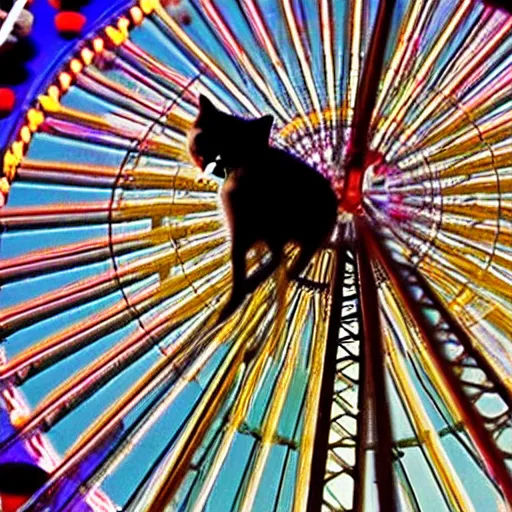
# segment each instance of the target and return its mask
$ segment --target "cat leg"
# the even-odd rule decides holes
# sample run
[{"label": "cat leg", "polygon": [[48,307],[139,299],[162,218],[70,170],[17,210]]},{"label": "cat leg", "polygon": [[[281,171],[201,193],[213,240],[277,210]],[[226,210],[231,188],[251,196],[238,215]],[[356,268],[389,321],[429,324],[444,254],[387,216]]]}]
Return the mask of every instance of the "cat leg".
[{"label": "cat leg", "polygon": [[232,251],[233,285],[230,299],[221,312],[218,322],[221,322],[227,319],[241,304],[247,294],[254,292],[257,287],[268,278],[278,267],[281,261],[281,257],[282,251],[272,252],[272,256],[269,262],[257,269],[252,275],[247,278],[245,276],[245,259],[246,251],[244,246],[243,253],[233,242]]},{"label": "cat leg", "polygon": [[287,272],[289,280],[295,280],[298,284],[315,289],[324,289],[327,285],[320,284],[312,280],[299,276],[306,268],[318,249],[320,248],[321,244],[310,243],[301,246],[299,255]]},{"label": "cat leg", "polygon": [[305,270],[315,253],[318,248],[316,244],[301,245],[299,255],[288,270],[288,276],[289,280],[297,280],[300,276],[301,273]]},{"label": "cat leg", "polygon": [[265,264],[261,266],[251,275],[246,279],[245,284],[245,292],[250,293],[254,292],[257,287],[267,279],[271,276],[271,275],[278,267],[281,262],[282,258],[282,249],[274,248],[271,252],[272,255],[270,261]]},{"label": "cat leg", "polygon": [[245,262],[246,254],[246,246],[242,242],[241,237],[237,235],[237,231],[233,229],[232,237],[231,256],[232,278],[232,288],[229,300],[228,301],[222,310],[219,317],[219,321],[224,321],[240,306],[244,299],[246,294],[245,280],[246,274]]}]

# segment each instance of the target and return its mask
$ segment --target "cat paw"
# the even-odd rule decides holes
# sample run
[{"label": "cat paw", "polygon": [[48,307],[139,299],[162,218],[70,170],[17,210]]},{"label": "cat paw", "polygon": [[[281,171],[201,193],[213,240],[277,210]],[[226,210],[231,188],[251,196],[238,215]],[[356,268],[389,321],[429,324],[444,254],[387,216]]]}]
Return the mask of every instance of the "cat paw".
[{"label": "cat paw", "polygon": [[218,321],[219,322],[223,322],[229,318],[236,310],[240,304],[242,300],[235,297],[232,297],[222,309],[219,316]]},{"label": "cat paw", "polygon": [[234,310],[231,309],[233,308],[224,307],[221,311],[218,318],[218,323],[222,323],[228,319],[230,317]]}]

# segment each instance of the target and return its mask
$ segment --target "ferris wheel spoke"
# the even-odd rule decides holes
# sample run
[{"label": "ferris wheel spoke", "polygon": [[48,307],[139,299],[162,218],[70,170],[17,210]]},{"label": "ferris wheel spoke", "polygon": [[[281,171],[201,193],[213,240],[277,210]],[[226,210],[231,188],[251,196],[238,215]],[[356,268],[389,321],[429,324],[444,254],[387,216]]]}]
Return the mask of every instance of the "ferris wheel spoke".
[{"label": "ferris wheel spoke", "polygon": [[[85,91],[92,95],[113,103],[113,105],[126,110],[130,114],[139,116],[158,123],[163,123],[162,116],[176,100],[177,94],[166,96],[159,94],[156,83],[151,84],[152,88],[144,86],[149,77],[134,72],[130,69],[126,70],[126,74],[131,73],[133,77],[129,84],[122,83],[109,73],[100,69],[89,66],[80,74],[76,76],[76,84]],[[123,64],[116,60],[115,67],[122,68]],[[138,93],[136,95],[130,85],[137,86]],[[184,76],[181,81],[186,82]]]},{"label": "ferris wheel spoke", "polygon": [[[199,321],[195,321],[183,335],[176,339],[164,358],[160,357],[133,384],[121,398],[110,405],[102,416],[92,423],[76,441],[59,464],[47,485],[37,493],[33,500],[38,507],[42,502],[50,506],[65,474],[71,472],[86,459],[91,452],[96,452],[112,435],[121,425],[122,429],[112,451],[96,461],[96,467],[92,467],[81,484],[95,488],[118,466],[127,458],[131,458],[133,447],[147,439],[148,434],[164,420],[168,410],[193,381],[201,369],[219,348],[218,344],[212,343],[210,332],[203,336],[212,317],[199,313]],[[141,412],[140,404],[144,405]]]},{"label": "ferris wheel spoke", "polygon": [[286,71],[286,63],[284,63],[276,46],[275,38],[272,36],[269,24],[263,19],[261,8],[253,0],[249,0],[243,3],[242,7],[255,37],[258,40],[263,44],[273,68],[275,72],[278,76],[296,110],[303,119],[308,127],[312,129],[309,119],[306,115],[305,107],[291,81],[289,75]]},{"label": "ferris wheel spoke", "polygon": [[[57,363],[63,358],[68,357],[85,346],[90,346],[112,331],[118,331],[133,321],[136,315],[144,315],[153,311],[157,306],[190,287],[199,287],[201,280],[204,276],[222,269],[227,273],[227,254],[212,259],[205,263],[189,268],[186,275],[180,274],[167,278],[159,283],[154,283],[127,297],[123,297],[113,305],[96,312],[78,325],[73,324],[68,328],[54,334],[32,345],[30,349],[12,357],[4,364],[0,373],[0,379],[10,379],[15,377],[18,384],[22,384],[27,378],[32,378],[39,372]],[[151,324],[143,323],[144,330],[151,334]],[[216,286],[212,281],[211,286]],[[221,292],[222,288],[217,289]]]},{"label": "ferris wheel spoke", "polygon": [[[204,309],[204,305],[222,290],[222,286],[226,286],[228,277],[224,276],[211,283],[203,290],[198,293],[189,294],[188,300],[183,300],[173,307],[169,308],[164,314],[157,316],[145,324],[144,329],[137,329],[130,335],[87,366],[83,368],[81,372],[67,379],[38,405],[29,417],[25,419],[18,435],[30,433],[44,424],[46,428],[50,428],[89,398],[99,386],[103,386],[113,379],[128,367],[135,363],[176,327]],[[13,439],[9,439],[3,443],[4,449]]]},{"label": "ferris wheel spoke", "polygon": [[[421,101],[422,106],[421,111],[412,122],[409,122],[407,128],[403,133],[404,140],[411,136],[415,132],[418,137],[418,130],[423,123],[428,119],[429,123],[438,119],[443,113],[445,98],[449,98],[460,90],[462,84],[467,84],[479,72],[488,65],[488,60],[491,54],[504,43],[512,27],[512,20],[508,19],[503,19],[501,23],[496,27],[491,27],[491,37],[487,39],[485,44],[478,48],[477,53],[473,47],[469,47],[467,55],[471,55],[464,67],[448,75],[449,79],[441,82],[435,86],[439,92],[429,102]],[[457,54],[457,61],[464,61],[465,53]]]},{"label": "ferris wheel spoke", "polygon": [[287,122],[291,121],[289,114],[286,109],[281,100],[275,93],[266,80],[264,71],[251,59],[250,52],[245,51],[244,46],[236,37],[232,27],[228,25],[219,8],[213,4],[212,0],[200,0],[200,5],[204,10],[203,12],[213,27],[217,28],[216,35],[228,50],[234,61],[246,71],[262,94],[266,99],[273,110],[281,120]]},{"label": "ferris wheel spoke", "polygon": [[[473,348],[473,344],[465,332],[454,321],[430,289],[423,278],[409,266],[395,262],[374,237],[370,242],[381,263],[400,294],[408,305],[408,310],[422,334],[422,338],[431,353],[458,410],[458,414],[463,418],[473,440],[486,464],[492,469],[492,473],[508,501],[512,492],[512,477],[504,461],[511,456],[501,443],[500,437],[512,428],[511,393],[485,359]],[[500,411],[498,416],[493,415],[486,407],[484,396]],[[396,271],[398,265],[400,270]]]},{"label": "ferris wheel spoke", "polygon": [[[297,446],[307,446],[303,440],[311,437],[315,429],[323,353],[317,346],[326,342],[325,295],[320,286],[313,291],[308,288],[292,285],[288,292],[289,323],[284,332],[266,335],[254,349],[246,346],[244,350],[253,354],[244,366],[241,359],[237,365],[243,380],[233,381],[232,393],[227,392],[221,405],[225,419],[223,430],[218,432],[218,420],[198,415],[197,419],[203,426],[205,438],[189,454],[196,460],[197,449],[205,459],[205,470],[198,473],[195,463],[190,467],[184,466],[182,475],[174,490],[161,491],[170,493],[165,499],[166,503],[173,496],[188,496],[187,501],[192,510],[199,510],[219,492],[219,486],[226,476],[225,469],[227,457],[231,460],[233,447],[243,438],[255,439],[254,450],[245,462],[238,458],[236,462],[259,471],[244,475],[239,487],[249,491],[231,497],[233,508],[244,511],[246,500],[260,502],[269,498],[261,494],[261,481],[267,479],[270,470],[275,481],[276,456],[281,460],[281,485],[289,486],[286,475],[290,457],[296,458]],[[251,300],[247,312],[236,325],[242,330],[236,336],[229,334],[229,327],[218,339],[229,337],[231,346],[249,334],[246,329],[263,328],[272,331],[271,316],[263,322],[270,309],[262,298],[272,292],[272,287],[265,285]],[[331,256],[327,254],[318,259],[308,278],[313,282],[328,279]],[[144,494],[143,489],[153,488],[159,473],[152,471],[150,480],[140,488],[140,493],[129,506],[134,507],[141,504]],[[299,474],[309,475],[310,454],[306,448],[296,463],[303,468]],[[301,503],[307,496],[308,486],[297,485],[295,503]],[[313,333],[306,326],[310,321],[308,314],[294,314],[300,311],[306,312],[312,306],[316,320],[313,324]],[[276,498],[291,506],[289,490],[284,496],[279,490]],[[181,460],[174,448],[161,457],[172,457],[177,463]],[[306,364],[305,370],[294,368],[301,360],[300,367]],[[197,427],[190,426],[190,432],[197,432]],[[254,388],[260,390],[252,400]],[[187,473],[193,480],[185,479]],[[179,440],[176,450],[182,444]]]},{"label": "ferris wheel spoke", "polygon": [[[426,52],[417,68],[411,75],[410,79],[403,82],[399,94],[395,96],[396,100],[394,101],[390,112],[383,122],[376,135],[376,147],[379,151],[387,153],[391,158],[392,154],[391,148],[402,145],[392,140],[397,138],[397,130],[402,124],[408,113],[415,103],[418,94],[411,93],[419,88],[424,88],[426,84],[428,76],[444,48],[447,41],[453,36],[453,32],[458,28],[462,20],[466,18],[471,10],[471,0],[462,0],[457,5],[446,19],[444,27],[439,33],[436,41],[432,44],[428,53]],[[424,27],[428,30],[428,26]]]},{"label": "ferris wheel spoke", "polygon": [[[78,510],[84,503],[99,510],[169,508],[194,511],[313,510],[359,512],[364,508],[468,511],[503,507],[510,498],[511,440],[510,327],[512,261],[510,152],[511,18],[475,0],[400,2],[369,0],[334,1],[270,0],[141,0],[104,17],[35,83],[25,103],[18,102],[0,181],[1,220],[0,306],[0,421],[0,464],[20,448],[51,477],[24,509]],[[290,151],[333,181],[336,192],[355,193],[356,230],[350,214],[340,213],[347,245],[319,252],[305,274],[282,288],[281,269],[249,295],[227,324],[215,324],[231,286],[229,239],[217,196],[221,182],[196,169],[188,154],[187,135],[198,113],[197,94],[207,95],[223,111],[239,116],[274,115],[271,145]],[[246,255],[249,276],[270,256],[258,249]],[[341,262],[335,278],[334,259]]]},{"label": "ferris wheel spoke", "polygon": [[150,230],[135,230],[123,233],[116,233],[111,236],[107,235],[97,238],[91,238],[83,242],[72,243],[43,250],[28,251],[22,255],[5,259],[0,262],[0,280],[4,283],[15,282],[31,276],[41,276],[73,268],[77,268],[91,264],[110,260],[112,256],[118,257],[135,252],[142,254],[144,250],[163,246],[171,240],[178,243],[184,243],[188,237],[196,235],[204,235],[218,230],[222,227],[220,221],[212,220],[198,220],[200,221],[185,222],[179,225],[160,226]]},{"label": "ferris wheel spoke", "polygon": [[[223,401],[227,398],[231,386],[235,381],[236,374],[242,363],[248,338],[254,331],[266,313],[266,307],[253,307],[253,314],[244,316],[241,324],[237,327],[238,335],[232,339],[227,353],[222,362],[221,367],[204,392],[187,424],[186,428],[174,447],[169,446],[163,454],[164,457],[152,473],[149,481],[130,501],[126,510],[135,510],[142,504],[148,507],[165,507],[180,486],[189,468],[190,462],[195,452],[199,447]],[[230,320],[217,335],[219,340],[224,340],[228,335],[233,324]],[[162,467],[163,471],[158,471],[158,466]],[[256,304],[253,297],[252,303]]]},{"label": "ferris wheel spoke", "polygon": [[[378,93],[374,115],[374,120],[385,117],[385,112],[393,104],[393,100],[396,96],[402,83],[409,78],[411,64],[412,60],[417,54],[419,49],[417,42],[426,29],[426,26],[436,7],[435,0],[428,0],[420,4],[412,2],[408,5],[408,9],[404,16],[405,20],[400,27],[400,33],[395,50],[383,76],[382,88]],[[378,145],[380,138],[379,130],[374,142]]]},{"label": "ferris wheel spoke", "polygon": [[26,327],[38,321],[74,307],[85,302],[93,301],[113,292],[124,286],[125,287],[161,271],[161,269],[179,264],[183,264],[199,256],[204,252],[221,246],[224,242],[224,237],[220,236],[208,241],[189,245],[179,250],[173,248],[164,250],[159,253],[143,257],[122,265],[117,268],[110,268],[93,277],[89,277],[54,290],[22,304],[4,308],[0,314],[0,322],[4,335],[22,326]]},{"label": "ferris wheel spoke", "polygon": [[[436,429],[414,381],[415,373],[410,371],[407,358],[402,357],[402,351],[395,349],[402,340],[415,338],[409,330],[408,334],[409,338],[404,338],[403,334],[405,330],[402,323],[406,323],[408,319],[405,307],[402,311],[395,311],[392,299],[388,301],[389,308],[385,316],[384,331],[389,373],[395,389],[400,398],[404,413],[410,423],[414,434],[413,438],[397,439],[394,443],[395,469],[400,458],[405,458],[404,469],[408,467],[407,460],[410,449],[415,446],[420,446],[432,474],[435,478],[439,489],[445,501],[456,510],[473,510],[473,506],[464,486],[457,472],[457,468],[452,465],[447,447],[443,443],[443,435],[447,433],[451,435],[456,431],[458,423],[449,423],[445,429]],[[384,292],[384,283],[379,287]],[[397,324],[403,329],[396,329]],[[401,474],[397,471],[397,477]]]},{"label": "ferris wheel spoke", "polygon": [[162,5],[157,4],[155,11],[154,18],[163,33],[168,35],[171,39],[175,38],[183,44],[194,58],[195,62],[209,71],[213,76],[217,80],[230,91],[233,96],[240,104],[244,106],[251,115],[258,116],[259,112],[255,105],[228,74],[228,73],[221,68],[218,63],[193,40],[187,33],[168,13]]},{"label": "ferris wheel spoke", "polygon": [[[246,347],[246,354],[250,351],[256,350],[256,354],[249,358],[247,367],[240,371],[231,396],[225,403],[222,414],[210,427],[207,439],[213,435],[219,437],[218,443],[212,444],[206,440],[196,454],[195,459],[199,461],[199,457],[205,461],[202,467],[194,463],[191,467],[191,473],[198,473],[194,483],[188,492],[189,496],[187,502],[193,510],[203,510],[206,502],[211,499],[219,482],[225,478],[225,474],[222,470],[225,464],[233,455],[237,441],[244,437],[254,438],[254,444],[261,440],[261,425],[264,413],[260,408],[267,407],[265,400],[272,378],[276,378],[276,371],[277,365],[272,363],[272,357],[282,344],[283,338],[279,333],[274,331],[272,313],[269,309],[261,324],[267,326],[259,331],[270,338],[262,347]],[[297,301],[298,295],[296,289],[287,294],[289,307],[293,308]],[[282,431],[280,437],[274,441],[289,444],[293,450],[295,443],[294,439],[288,439],[288,435],[282,436]],[[256,387],[260,390],[254,402],[250,400],[250,390]],[[250,458],[242,462],[246,468],[251,465]],[[240,476],[239,489],[245,476],[245,470]],[[292,433],[292,438],[297,434]],[[238,498],[233,498],[235,503]]]}]

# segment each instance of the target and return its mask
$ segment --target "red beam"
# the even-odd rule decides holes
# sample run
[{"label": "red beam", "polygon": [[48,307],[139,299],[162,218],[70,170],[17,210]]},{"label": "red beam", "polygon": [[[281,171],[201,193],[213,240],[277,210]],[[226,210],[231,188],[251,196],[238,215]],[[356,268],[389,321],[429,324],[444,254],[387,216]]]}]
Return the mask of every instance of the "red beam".
[{"label": "red beam", "polygon": [[344,167],[346,172],[342,196],[342,205],[345,210],[353,212],[357,210],[361,204],[362,196],[362,186],[368,142],[370,125],[381,76],[385,51],[389,37],[389,33],[395,0],[380,0],[376,20],[358,89],[356,99],[353,124]]},{"label": "red beam", "polygon": [[397,510],[396,501],[396,491],[392,461],[392,438],[390,413],[386,389],[385,370],[385,353],[382,335],[378,298],[378,292],[371,263],[370,256],[372,247],[367,243],[369,229],[366,225],[366,221],[361,218],[356,218],[356,225],[359,245],[357,253],[364,336],[365,367],[364,373],[373,406],[372,420],[376,433],[376,452],[375,456],[379,503],[380,511],[393,512]]},{"label": "red beam", "polygon": [[[482,420],[468,398],[462,390],[462,385],[457,379],[451,367],[445,359],[439,346],[431,340],[437,335],[422,314],[401,275],[395,271],[395,264],[374,233],[367,229],[365,234],[369,248],[377,257],[380,262],[384,267],[389,278],[405,303],[432,355],[444,378],[451,396],[454,400],[470,435],[474,442],[494,479],[502,490],[508,503],[512,503],[512,478],[504,462],[503,455],[493,441],[489,433],[484,426]],[[441,312],[449,316],[438,302]]]},{"label": "red beam", "polygon": [[432,303],[435,309],[442,312],[443,320],[448,324],[449,328],[459,341],[468,355],[476,361],[478,365],[484,372],[489,380],[493,383],[495,390],[508,407],[512,410],[512,396],[507,387],[492,367],[481,353],[474,348],[474,345],[466,331],[455,321],[451,314],[444,306],[421,273],[416,270],[415,277],[424,294]]}]

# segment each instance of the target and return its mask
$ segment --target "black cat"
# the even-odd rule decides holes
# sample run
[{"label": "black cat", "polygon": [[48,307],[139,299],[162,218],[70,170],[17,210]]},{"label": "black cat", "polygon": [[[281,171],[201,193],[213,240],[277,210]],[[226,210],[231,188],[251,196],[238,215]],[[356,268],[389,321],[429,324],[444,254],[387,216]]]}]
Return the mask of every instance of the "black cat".
[{"label": "black cat", "polygon": [[[292,241],[301,248],[299,255],[287,272],[289,279],[297,279],[332,231],[337,217],[337,199],[327,179],[299,159],[284,151],[269,146],[269,138],[273,120],[272,116],[249,120],[227,114],[218,110],[206,97],[201,95],[199,102],[199,113],[189,135],[189,152],[195,163],[203,170],[212,162],[217,161],[217,169],[223,169],[226,177],[220,194],[231,235],[231,254],[233,285],[230,299],[221,313],[220,320],[226,319],[241,303],[246,295],[256,289],[281,264],[284,245]],[[271,259],[251,275],[246,276],[246,252],[258,242],[266,243],[271,253]]]}]

